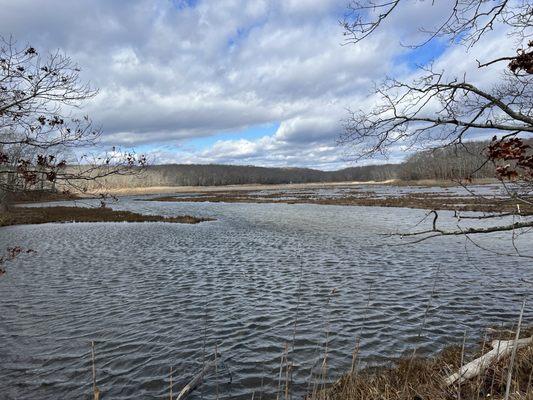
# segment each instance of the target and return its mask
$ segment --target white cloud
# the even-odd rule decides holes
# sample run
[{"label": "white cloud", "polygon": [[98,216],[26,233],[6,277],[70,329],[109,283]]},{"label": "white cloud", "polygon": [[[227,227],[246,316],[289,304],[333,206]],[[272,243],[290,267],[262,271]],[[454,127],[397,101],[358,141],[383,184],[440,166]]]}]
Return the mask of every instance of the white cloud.
[{"label": "white cloud", "polygon": [[[373,81],[387,74],[411,73],[407,67],[397,62],[397,56],[408,51],[397,44],[400,36],[412,41],[419,38],[413,23],[413,15],[421,15],[428,24],[441,18],[445,1],[433,7],[427,2],[414,2],[391,19],[381,30],[359,45],[340,46],[344,39],[338,22],[345,10],[347,0],[240,0],[198,1],[196,5],[188,6],[192,2],[159,0],[94,0],[62,1],[0,0],[0,35],[14,35],[21,43],[30,42],[39,48],[64,50],[81,64],[84,76],[100,89],[100,93],[84,110],[103,126],[105,143],[132,146],[153,143],[152,154],[161,157],[159,161],[251,163],[265,165],[337,167],[343,165],[342,152],[335,145],[347,107],[369,107],[373,100],[368,95]],[[222,132],[236,132],[266,123],[279,124],[279,129],[271,136],[248,140],[239,138],[216,141],[208,148],[197,150],[169,150],[168,144],[186,144],[191,139],[212,136]],[[461,48],[444,55],[441,63],[473,69]],[[485,49],[488,53],[497,51],[498,42],[492,39]]]}]

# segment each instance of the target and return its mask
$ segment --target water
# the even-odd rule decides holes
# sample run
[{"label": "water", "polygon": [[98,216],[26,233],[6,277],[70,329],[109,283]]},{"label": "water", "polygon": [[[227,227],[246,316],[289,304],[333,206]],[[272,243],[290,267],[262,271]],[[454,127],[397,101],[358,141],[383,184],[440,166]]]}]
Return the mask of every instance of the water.
[{"label": "water", "polygon": [[[322,362],[327,331],[329,379],[334,379],[349,368],[356,337],[361,336],[361,359],[364,364],[382,363],[417,346],[422,354],[433,354],[447,344],[461,343],[464,331],[475,338],[487,326],[516,321],[523,297],[530,296],[524,322],[533,323],[531,285],[519,279],[533,280],[531,260],[495,255],[468,244],[462,237],[447,237],[411,245],[396,246],[400,240],[382,234],[410,229],[424,215],[424,211],[410,209],[274,204],[172,203],[139,202],[127,197],[114,207],[164,215],[187,214],[216,217],[217,221],[195,225],[144,223],[53,224],[0,228],[0,247],[20,245],[38,252],[21,256],[0,280],[0,394],[5,399],[91,398],[90,342],[95,340],[97,380],[104,399],[168,399],[169,369],[173,367],[174,394],[202,368],[203,355],[213,354],[216,345],[226,362],[216,375],[212,374],[190,399],[216,399],[217,385],[220,398],[274,397],[277,389],[280,360],[286,344],[294,366],[295,398],[304,394]],[[479,238],[479,244],[500,251],[509,251],[508,234]],[[531,248],[532,233],[521,236],[517,245]]]}]

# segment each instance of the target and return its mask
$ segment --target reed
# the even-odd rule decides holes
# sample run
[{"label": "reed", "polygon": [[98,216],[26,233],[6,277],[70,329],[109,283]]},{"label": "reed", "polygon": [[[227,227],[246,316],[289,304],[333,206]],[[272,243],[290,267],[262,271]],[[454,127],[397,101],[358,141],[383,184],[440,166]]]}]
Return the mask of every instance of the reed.
[{"label": "reed", "polygon": [[[488,398],[504,399],[507,392],[510,400],[533,400],[533,344],[514,351],[514,358],[506,357],[491,365],[477,377],[458,384],[448,386],[444,382],[444,378],[461,367],[468,358],[477,358],[485,352],[487,338],[485,334],[476,351],[468,356],[464,345],[448,347],[433,358],[413,357],[394,360],[389,365],[377,367],[368,367],[358,371],[350,372],[326,389],[310,395],[310,400],[346,400],[351,399],[380,400],[420,400],[425,399],[440,400]],[[528,338],[533,334],[533,327],[521,330],[516,337]],[[492,339],[509,339],[509,335],[499,333],[493,333]]]},{"label": "reed", "polygon": [[100,391],[96,384],[96,375],[95,354],[95,348],[94,341],[92,341],[91,344],[91,350],[92,370],[92,382],[93,400],[99,400],[100,398]]}]

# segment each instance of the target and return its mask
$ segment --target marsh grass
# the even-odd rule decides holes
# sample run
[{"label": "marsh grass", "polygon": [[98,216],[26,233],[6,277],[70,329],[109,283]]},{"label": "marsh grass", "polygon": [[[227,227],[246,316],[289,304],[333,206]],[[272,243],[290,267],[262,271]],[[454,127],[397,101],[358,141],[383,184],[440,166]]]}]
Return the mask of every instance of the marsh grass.
[{"label": "marsh grass", "polygon": [[[350,370],[334,383],[324,386],[328,376],[323,376],[322,390],[317,390],[317,381],[313,385],[313,391],[308,391],[307,400],[314,400],[470,400],[491,399],[514,400],[533,400],[533,344],[519,349],[514,348],[510,356],[504,357],[492,364],[476,377],[451,385],[445,384],[445,378],[458,371],[467,363],[482,356],[492,349],[491,343],[495,340],[516,340],[533,336],[533,326],[522,327],[522,319],[525,306],[525,298],[522,306],[518,323],[508,329],[502,328],[488,328],[473,350],[467,347],[467,331],[465,330],[461,344],[447,347],[434,357],[423,357],[418,354],[416,344],[409,356],[392,360],[385,365],[360,368],[360,359],[359,355],[362,345],[360,339],[362,335],[373,289],[369,287],[368,300],[359,334],[355,341]],[[438,267],[433,278],[433,285],[431,293],[428,298],[418,336],[419,339],[425,328],[427,319],[436,290],[436,285],[440,272]],[[326,329],[326,351],[324,362],[327,356],[328,330]]]},{"label": "marsh grass", "polygon": [[[450,346],[434,357],[428,358],[423,357],[405,358],[392,361],[388,366],[370,367],[348,373],[325,390],[312,394],[309,398],[315,400],[344,400],[348,399],[383,400],[419,400],[486,399],[504,399],[509,374],[511,378],[509,399],[518,400],[533,400],[533,344],[516,351],[514,360],[506,357],[490,366],[480,376],[463,382],[459,385],[446,386],[443,378],[460,369],[461,365],[484,354],[487,349],[486,343],[489,338],[485,336],[475,351],[470,354],[465,351],[463,346]],[[512,332],[505,334],[498,332],[492,334],[492,339],[510,340],[515,339]],[[523,329],[520,337],[530,337],[533,333],[533,328]]]},{"label": "marsh grass", "polygon": [[110,208],[98,208],[65,206],[52,206],[50,207],[14,207],[7,212],[0,215],[0,226],[53,223],[82,222],[161,222],[194,224],[206,221],[211,221],[211,218],[199,218],[187,215],[170,217],[140,214],[128,211],[114,210]]}]

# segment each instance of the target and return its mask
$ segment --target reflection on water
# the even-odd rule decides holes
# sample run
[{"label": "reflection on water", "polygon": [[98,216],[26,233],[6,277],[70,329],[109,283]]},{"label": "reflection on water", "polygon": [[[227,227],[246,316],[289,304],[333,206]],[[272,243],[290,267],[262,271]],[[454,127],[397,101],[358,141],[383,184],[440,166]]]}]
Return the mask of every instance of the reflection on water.
[{"label": "reflection on water", "polygon": [[[286,343],[291,347],[297,317],[294,351],[288,355],[294,362],[295,394],[304,393],[314,364],[317,369],[329,325],[329,377],[333,379],[349,367],[356,337],[361,336],[361,359],[366,363],[382,362],[417,345],[422,353],[434,352],[446,344],[460,342],[465,329],[474,337],[485,326],[516,320],[522,297],[532,291],[520,278],[533,279],[530,261],[495,255],[466,245],[463,238],[444,238],[410,246],[392,246],[399,241],[381,234],[411,227],[423,214],[421,210],[278,204],[233,204],[136,202],[126,198],[116,207],[150,213],[214,216],[218,221],[193,225],[154,223],[55,224],[0,228],[0,246],[21,245],[37,250],[37,255],[24,255],[0,281],[0,372],[0,393],[8,399],[89,398],[91,383],[90,341],[95,340],[98,384],[106,399],[165,398],[168,394],[168,377],[170,365],[174,370],[175,393],[201,368],[203,355],[210,355],[217,345],[233,378],[231,385],[224,369],[218,377],[220,398],[230,398],[273,397],[278,384],[279,364]],[[213,375],[190,398],[215,398],[217,379]],[[495,247],[498,235],[481,239],[484,245]],[[533,312],[529,306],[524,320],[532,322]],[[522,244],[531,243],[531,233],[520,238]]]}]

